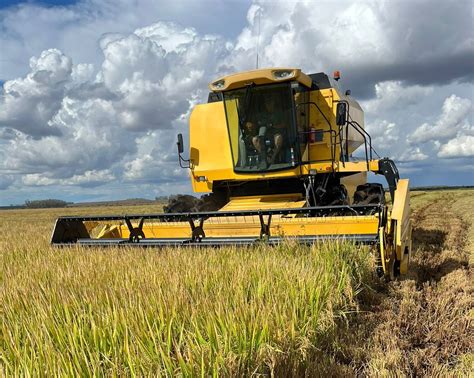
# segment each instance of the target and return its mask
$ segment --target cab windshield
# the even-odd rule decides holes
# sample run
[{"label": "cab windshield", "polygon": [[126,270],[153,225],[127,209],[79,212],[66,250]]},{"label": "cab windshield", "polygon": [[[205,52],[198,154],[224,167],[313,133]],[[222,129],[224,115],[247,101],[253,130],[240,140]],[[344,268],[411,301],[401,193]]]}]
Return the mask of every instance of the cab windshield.
[{"label": "cab windshield", "polygon": [[249,85],[245,88],[224,92],[224,100],[235,171],[250,172],[257,172],[286,169],[297,165],[297,141],[293,111],[293,101],[289,83],[282,84],[261,86]]}]

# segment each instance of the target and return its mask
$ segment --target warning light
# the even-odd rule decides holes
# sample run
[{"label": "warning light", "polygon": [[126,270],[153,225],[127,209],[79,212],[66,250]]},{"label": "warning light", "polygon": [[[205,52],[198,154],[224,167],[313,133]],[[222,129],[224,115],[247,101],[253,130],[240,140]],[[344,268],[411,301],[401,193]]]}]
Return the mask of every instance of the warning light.
[{"label": "warning light", "polygon": [[337,82],[340,78],[340,71],[336,70],[335,72],[334,70],[333,77]]}]

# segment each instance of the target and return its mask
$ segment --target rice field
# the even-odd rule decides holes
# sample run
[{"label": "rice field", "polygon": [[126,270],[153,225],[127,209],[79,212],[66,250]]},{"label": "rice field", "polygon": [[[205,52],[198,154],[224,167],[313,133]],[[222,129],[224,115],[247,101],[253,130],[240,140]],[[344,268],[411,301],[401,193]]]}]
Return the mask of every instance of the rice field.
[{"label": "rice field", "polygon": [[[290,243],[274,248],[265,247],[213,249],[52,249],[48,245],[53,221],[57,215],[102,213],[106,214],[157,211],[146,206],[2,211],[0,217],[0,375],[69,376],[111,375],[132,376],[291,376],[401,375],[443,373],[470,374],[472,365],[472,343],[467,335],[472,331],[472,214],[472,191],[417,193],[413,198],[416,255],[411,276],[399,283],[386,284],[375,279],[373,273],[373,257],[370,250],[345,243],[305,247]],[[441,222],[448,210],[458,218],[459,224]],[[410,339],[406,327],[422,339]],[[439,208],[446,199],[450,201],[447,211]],[[423,339],[426,330],[430,332],[428,339]],[[445,345],[439,335],[450,341]],[[431,368],[422,364],[429,360]],[[419,314],[412,320],[409,314]]]},{"label": "rice field", "polygon": [[[100,375],[105,374],[133,376],[152,375],[197,375],[293,373],[305,368],[320,343],[356,306],[355,297],[361,289],[366,275],[370,275],[370,252],[366,249],[358,249],[349,244],[317,245],[312,248],[289,244],[274,248],[181,249],[146,250],[136,249],[53,249],[47,245],[53,218],[59,210],[2,211],[0,318],[0,362],[5,375]],[[81,211],[110,212],[131,209],[81,209]]]}]

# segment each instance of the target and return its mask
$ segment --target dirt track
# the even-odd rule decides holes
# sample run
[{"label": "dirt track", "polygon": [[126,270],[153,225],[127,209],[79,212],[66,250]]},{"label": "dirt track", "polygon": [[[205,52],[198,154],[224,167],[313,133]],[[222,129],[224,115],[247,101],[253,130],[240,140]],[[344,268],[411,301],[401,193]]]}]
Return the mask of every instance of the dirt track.
[{"label": "dirt track", "polygon": [[413,211],[413,253],[409,276],[400,281],[381,286],[374,292],[367,291],[361,303],[362,314],[358,315],[349,330],[350,335],[342,335],[339,341],[339,349],[335,353],[335,375],[355,374],[365,376],[468,376],[474,373],[474,299],[473,270],[469,251],[473,246],[469,231],[472,224],[473,201],[467,197],[472,193],[440,192],[435,198],[417,202],[420,206]]},{"label": "dirt track", "polygon": [[433,202],[415,212],[413,216],[414,259],[411,271],[418,284],[429,281],[438,281],[451,272],[460,269],[467,269],[469,264],[469,257],[466,248],[468,230],[470,226],[469,222],[465,220],[458,214],[452,210],[452,208],[456,200],[454,196],[443,195]]}]

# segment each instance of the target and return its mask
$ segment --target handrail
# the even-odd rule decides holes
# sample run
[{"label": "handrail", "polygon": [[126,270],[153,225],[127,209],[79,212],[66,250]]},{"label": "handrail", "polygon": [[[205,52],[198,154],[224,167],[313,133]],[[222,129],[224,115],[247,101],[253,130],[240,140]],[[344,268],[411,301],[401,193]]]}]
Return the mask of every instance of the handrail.
[{"label": "handrail", "polygon": [[[320,108],[315,102],[311,101],[306,101],[308,102],[304,102],[297,104],[296,105],[295,110],[297,110],[300,106],[309,104],[310,105],[314,105],[323,117],[328,125],[329,126],[329,130],[322,130],[323,134],[325,132],[329,132],[331,135],[331,144],[330,142],[331,148],[331,156],[332,168],[332,172],[334,172],[335,158],[336,160],[335,153],[335,147],[337,135],[336,131],[332,129],[332,126],[329,120],[324,114]],[[311,133],[311,131],[307,131],[309,132],[297,132],[303,134],[307,133]],[[334,142],[333,144],[332,135],[334,132]]]},{"label": "handrail", "polygon": [[[377,153],[372,146],[372,140],[371,136],[358,122],[353,120],[350,116],[350,105],[348,101],[344,100],[339,100],[339,102],[344,102],[347,106],[347,111],[346,126],[352,126],[354,130],[360,134],[364,140],[365,158],[367,166],[367,169],[370,169],[369,160],[373,160],[373,152]],[[339,129],[339,133],[334,130],[328,118],[324,114],[319,106],[314,101],[309,101],[307,102],[303,102],[296,105],[296,109],[303,105],[314,105],[318,110],[325,120],[329,127],[329,130],[321,130],[322,133],[329,132],[331,135],[330,139],[331,151],[331,159],[333,172],[334,172],[335,154],[335,147],[338,143],[342,152],[342,143],[343,143],[341,135],[342,131],[342,125]],[[349,137],[349,129],[347,128],[345,140],[346,145],[345,152],[347,156],[341,156],[343,166],[345,161],[349,161],[348,147]],[[298,132],[298,134],[309,134],[313,131],[304,131],[302,132]],[[339,135],[339,144],[337,141],[337,137]]]},{"label": "handrail", "polygon": [[373,158],[372,151],[374,151],[373,147],[372,149],[371,137],[370,135],[358,122],[354,121],[351,118],[351,123],[353,123],[358,126],[359,129],[367,136],[369,140],[369,144],[370,160],[374,159]]},{"label": "handrail", "polygon": [[[347,116],[346,123],[348,124],[352,124],[350,123],[356,124],[360,131],[362,132],[368,137],[369,141],[369,149],[370,161],[371,159],[372,161],[373,157],[372,151],[373,152],[378,156],[378,154],[375,150],[372,145],[371,135],[356,121],[352,120],[350,116],[350,103],[346,100],[340,100],[337,102],[342,102],[346,104],[347,106]],[[346,136],[346,143],[348,138]]]},{"label": "handrail", "polygon": [[[367,168],[369,171],[370,169],[368,157],[367,140],[364,134],[357,128],[356,128],[352,122],[349,122],[348,125],[350,125],[362,136],[364,140],[365,153]],[[357,124],[358,128],[359,127],[361,126]],[[348,139],[347,137],[346,140]]]}]

